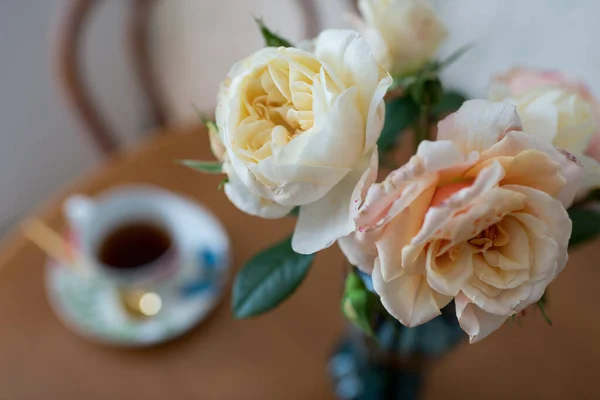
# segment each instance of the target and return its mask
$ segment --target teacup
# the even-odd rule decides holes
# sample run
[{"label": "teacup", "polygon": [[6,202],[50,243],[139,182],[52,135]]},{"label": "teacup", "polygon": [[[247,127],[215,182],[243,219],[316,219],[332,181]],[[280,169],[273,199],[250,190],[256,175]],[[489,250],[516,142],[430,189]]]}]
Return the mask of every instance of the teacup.
[{"label": "teacup", "polygon": [[165,202],[168,201],[160,189],[131,187],[108,192],[95,199],[78,195],[70,198],[65,202],[64,209],[71,228],[71,241],[84,259],[79,261],[94,273],[99,275],[121,288],[137,288],[149,290],[165,283],[175,276],[179,265],[179,249],[176,228]]}]

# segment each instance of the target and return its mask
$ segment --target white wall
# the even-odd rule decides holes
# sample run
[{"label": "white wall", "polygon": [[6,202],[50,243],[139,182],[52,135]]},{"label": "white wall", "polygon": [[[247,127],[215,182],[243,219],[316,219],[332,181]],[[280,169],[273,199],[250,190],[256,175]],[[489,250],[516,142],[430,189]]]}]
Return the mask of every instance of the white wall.
[{"label": "white wall", "polygon": [[432,0],[438,6],[443,18],[449,25],[451,35],[441,54],[448,54],[465,43],[474,42],[474,47],[465,56],[448,70],[444,77],[450,85],[464,89],[473,96],[483,96],[491,75],[500,73],[515,64],[557,69],[585,80],[596,94],[600,97],[600,25],[597,20],[600,13],[600,1],[595,0]]},{"label": "white wall", "polygon": [[[68,0],[1,0],[0,5],[0,233],[27,211],[62,185],[80,175],[97,163],[100,158],[91,146],[82,126],[74,120],[58,93],[51,63],[54,53],[53,35],[60,14]],[[94,14],[86,44],[84,62],[95,93],[113,122],[126,134],[122,135],[125,142],[132,142],[141,126],[144,109],[129,70],[123,63],[123,51],[119,42],[122,37],[121,27],[125,2],[119,0],[103,1]]]}]

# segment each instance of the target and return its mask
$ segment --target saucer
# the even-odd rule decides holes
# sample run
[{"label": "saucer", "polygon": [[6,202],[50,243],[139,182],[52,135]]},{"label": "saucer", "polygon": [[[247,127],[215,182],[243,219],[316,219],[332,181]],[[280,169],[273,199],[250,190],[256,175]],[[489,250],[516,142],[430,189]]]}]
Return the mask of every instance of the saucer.
[{"label": "saucer", "polygon": [[66,327],[89,339],[111,345],[133,347],[140,347],[158,344],[172,339],[185,333],[207,317],[221,299],[230,266],[230,248],[228,236],[220,222],[205,208],[196,203],[162,190],[153,189],[148,195],[159,196],[173,218],[176,227],[174,240],[179,243],[181,263],[177,285],[168,285],[170,293],[165,296],[158,292],[165,300],[161,311],[153,317],[137,318],[126,311],[120,299],[118,291],[114,284],[91,272],[83,273],[69,266],[64,266],[53,260],[47,261],[45,287],[51,308]]}]

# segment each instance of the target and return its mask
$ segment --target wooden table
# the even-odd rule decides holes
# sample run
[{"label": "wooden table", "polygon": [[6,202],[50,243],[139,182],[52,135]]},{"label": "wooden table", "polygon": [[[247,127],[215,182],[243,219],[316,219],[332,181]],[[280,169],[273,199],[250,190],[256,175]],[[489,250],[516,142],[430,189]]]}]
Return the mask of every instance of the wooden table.
[{"label": "wooden table", "polygon": [[[52,313],[46,301],[42,281],[45,255],[15,231],[6,236],[0,249],[0,399],[209,399],[333,399],[325,368],[329,352],[345,328],[339,311],[342,257],[336,247],[320,253],[305,283],[282,307],[267,315],[252,320],[236,321],[231,317],[229,296],[209,320],[179,340],[150,349],[126,350],[101,347],[76,336],[61,325]],[[570,263],[557,282],[551,286],[549,313],[555,324],[548,327],[539,315],[530,315],[519,325],[510,323],[478,345],[464,344],[434,364],[426,381],[424,395],[425,399],[600,398],[600,306],[597,295],[600,291],[600,247],[595,243],[584,247],[572,254]],[[63,224],[59,203],[71,192],[95,194],[111,186],[132,182],[153,183],[196,199],[209,207],[221,218],[232,239],[236,269],[258,250],[276,241],[292,229],[293,219],[263,220],[245,215],[232,206],[222,192],[215,190],[221,177],[198,174],[173,163],[178,158],[210,159],[207,136],[202,128],[192,127],[152,139],[136,150],[116,156],[96,171],[82,178],[35,214],[57,229]]]}]

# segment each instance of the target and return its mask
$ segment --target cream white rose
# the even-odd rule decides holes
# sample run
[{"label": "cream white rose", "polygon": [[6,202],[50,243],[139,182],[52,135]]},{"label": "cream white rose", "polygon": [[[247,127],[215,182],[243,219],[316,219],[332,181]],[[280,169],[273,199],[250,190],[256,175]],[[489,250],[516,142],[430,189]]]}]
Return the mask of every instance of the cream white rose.
[{"label": "cream white rose", "polygon": [[440,44],[447,37],[447,30],[434,11],[426,0],[359,0],[358,6],[363,18],[351,16],[351,21],[371,47],[377,61],[394,75],[400,75],[412,72],[420,68],[434,56]]},{"label": "cream white rose", "polygon": [[294,48],[264,48],[233,66],[220,88],[216,113],[220,137],[225,148],[224,165],[229,181],[224,188],[226,195],[242,211],[267,218],[277,218],[288,214],[293,207],[301,206],[292,243],[294,250],[300,253],[312,253],[330,245],[336,240],[354,230],[355,225],[350,216],[351,196],[361,176],[377,166],[377,143],[384,121],[385,107],[383,98],[392,81],[387,72],[376,63],[367,44],[356,32],[347,30],[326,30],[319,35],[311,52]]},{"label": "cream white rose", "polygon": [[440,122],[437,142],[424,141],[407,164],[390,174],[383,182],[369,185],[355,217],[358,227],[356,237],[366,251],[364,258],[357,257],[359,247],[348,252],[349,242],[344,243],[347,253],[357,260],[367,262],[370,257],[374,287],[387,311],[405,325],[412,327],[426,322],[439,315],[442,308],[455,298],[458,321],[473,342],[480,340],[499,327],[507,318],[539,300],[548,285],[565,266],[571,223],[565,208],[569,206],[578,187],[581,168],[573,157],[534,135],[521,131],[521,122],[513,105],[473,100],[465,102],[459,111]]},{"label": "cream white rose", "polygon": [[490,86],[489,97],[491,101],[503,101],[516,105],[525,131],[542,136],[558,147],[563,148],[574,154],[584,167],[584,174],[578,197],[584,196],[589,190],[600,186],[600,136],[598,122],[598,104],[589,91],[582,83],[570,79],[558,72],[524,68],[515,68],[504,74],[496,77]]}]

